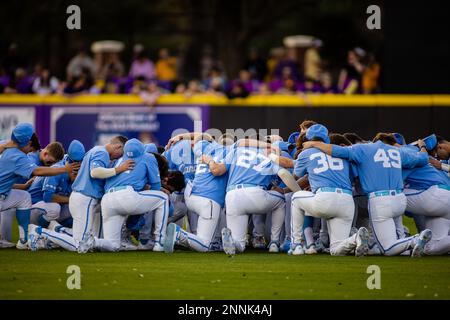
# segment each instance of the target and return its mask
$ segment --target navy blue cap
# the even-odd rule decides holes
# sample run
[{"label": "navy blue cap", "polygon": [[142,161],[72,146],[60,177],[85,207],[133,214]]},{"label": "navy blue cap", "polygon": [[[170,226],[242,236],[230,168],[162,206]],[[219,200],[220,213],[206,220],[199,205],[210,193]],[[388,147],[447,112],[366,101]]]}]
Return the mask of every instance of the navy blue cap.
[{"label": "navy blue cap", "polygon": [[297,138],[300,134],[300,132],[295,132],[291,133],[291,134],[288,139],[288,142],[291,144],[296,144],[296,140]]},{"label": "navy blue cap", "polygon": [[398,133],[393,133],[393,135],[397,143],[401,145],[405,145],[406,143],[406,142],[402,134]]}]

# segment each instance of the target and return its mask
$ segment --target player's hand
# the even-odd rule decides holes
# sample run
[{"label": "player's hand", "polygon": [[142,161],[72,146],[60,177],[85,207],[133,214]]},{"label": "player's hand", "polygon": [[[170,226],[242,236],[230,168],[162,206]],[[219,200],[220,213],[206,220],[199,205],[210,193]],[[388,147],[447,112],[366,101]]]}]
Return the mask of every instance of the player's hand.
[{"label": "player's hand", "polygon": [[37,176],[34,176],[28,180],[25,184],[26,188],[29,188],[34,181],[36,177]]},{"label": "player's hand", "polygon": [[166,151],[167,150],[173,145],[181,140],[181,137],[180,136],[176,136],[170,139],[169,140],[166,146],[165,147]]},{"label": "player's hand", "polygon": [[125,161],[117,167],[116,168],[116,172],[117,174],[130,170],[132,170],[134,167],[135,162],[133,160],[129,159]]},{"label": "player's hand", "polygon": [[77,173],[80,167],[81,163],[78,162],[70,163],[67,162],[65,165],[66,172],[70,174]]},{"label": "player's hand", "polygon": [[437,169],[440,170],[442,170],[442,163],[436,159],[431,157],[429,159],[429,163]]},{"label": "player's hand", "polygon": [[202,155],[201,160],[202,163],[208,164],[212,159],[212,157],[207,155]]},{"label": "player's hand", "polygon": [[305,143],[304,141],[302,145],[304,149],[313,148],[315,145],[315,141],[306,141]]},{"label": "player's hand", "polygon": [[420,139],[417,141],[417,144],[419,148],[426,147],[426,145],[424,141]]},{"label": "player's hand", "polygon": [[280,194],[284,194],[284,189],[283,189],[278,186],[272,186],[271,190],[273,190],[279,192]]}]

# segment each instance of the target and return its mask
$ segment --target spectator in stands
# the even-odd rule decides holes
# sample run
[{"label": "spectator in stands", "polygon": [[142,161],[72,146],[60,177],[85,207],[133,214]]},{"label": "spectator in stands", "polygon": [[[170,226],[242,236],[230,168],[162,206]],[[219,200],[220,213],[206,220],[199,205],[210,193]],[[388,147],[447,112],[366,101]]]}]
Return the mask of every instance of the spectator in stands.
[{"label": "spectator in stands", "polygon": [[262,81],[267,72],[267,68],[266,61],[260,57],[257,49],[256,48],[252,48],[249,53],[249,56],[243,68],[249,72],[252,79],[255,79],[259,81]]},{"label": "spectator in stands", "polygon": [[305,77],[313,80],[314,81],[319,81],[321,70],[322,63],[319,51],[322,46],[322,41],[318,39],[314,39],[312,45],[312,47],[306,50],[304,60]]},{"label": "spectator in stands", "polygon": [[25,64],[24,61],[18,52],[18,46],[16,43],[12,43],[8,48],[8,50],[7,54],[2,63],[2,66],[7,76],[9,76],[11,80],[12,79],[14,78],[16,74],[16,70],[19,68],[25,68]]},{"label": "spectator in stands", "polygon": [[35,93],[42,95],[52,94],[56,93],[58,89],[59,83],[58,79],[54,76],[51,75],[49,69],[47,68],[43,68],[39,75],[34,79],[32,87],[32,91]]},{"label": "spectator in stands", "polygon": [[167,48],[164,48],[159,51],[159,58],[156,64],[156,75],[158,80],[166,82],[174,82],[177,78],[177,58],[170,56],[169,52]]},{"label": "spectator in stands", "polygon": [[190,96],[197,94],[199,94],[204,93],[204,89],[201,84],[200,81],[194,79],[194,80],[189,81],[188,84],[187,88],[185,92],[185,95],[189,97]]},{"label": "spectator in stands", "polygon": [[272,94],[272,92],[270,90],[269,85],[265,83],[261,83],[259,86],[257,91],[256,92],[252,92],[253,95],[262,95],[266,96]]},{"label": "spectator in stands", "polygon": [[364,70],[362,76],[362,85],[363,93],[368,94],[376,92],[378,87],[378,81],[380,73],[380,65],[376,60],[375,56],[373,53],[369,53],[368,56],[367,61],[367,65]]},{"label": "spectator in stands", "polygon": [[294,81],[299,81],[301,78],[299,72],[299,66],[297,62],[297,55],[295,49],[296,48],[288,48],[285,52],[285,54],[283,58],[279,61],[275,69],[275,77],[280,78],[281,78],[285,69],[288,68],[291,70],[291,75]]},{"label": "spectator in stands", "polygon": [[117,52],[111,52],[106,56],[106,60],[104,65],[98,70],[97,77],[98,78],[104,79],[110,81],[114,78],[116,79],[123,76],[124,74],[124,67]]},{"label": "spectator in stands", "polygon": [[341,71],[339,76],[338,89],[342,92],[347,94],[351,94],[361,92],[361,77],[364,70],[364,66],[361,61],[365,55],[365,51],[360,48],[355,48],[355,49],[348,51],[347,59],[347,63],[345,67]]},{"label": "spectator in stands", "polygon": [[297,89],[298,84],[294,77],[292,73],[292,68],[288,67],[290,66],[285,66],[282,71],[281,77],[274,80],[270,82],[269,86],[272,92],[281,93],[292,93],[298,90]]},{"label": "spectator in stands", "polygon": [[227,96],[229,99],[240,98],[244,98],[248,97],[249,93],[249,91],[247,91],[244,85],[239,81],[234,81],[232,84],[231,89],[227,92]]},{"label": "spectator in stands", "polygon": [[71,94],[88,93],[90,90],[93,84],[93,79],[90,70],[86,68],[82,68],[80,76],[72,77],[71,79],[63,91],[66,94]]},{"label": "spectator in stands", "polygon": [[26,73],[25,69],[21,68],[17,68],[14,77],[10,80],[8,85],[4,90],[5,93],[13,93],[26,94],[31,93],[31,90],[32,84],[29,78]]},{"label": "spectator in stands", "polygon": [[248,93],[252,92],[257,91],[260,84],[260,82],[253,78],[252,80],[251,74],[248,70],[244,69],[239,72],[239,78],[234,80],[232,85],[236,82],[237,82],[244,87],[245,91],[250,92]]},{"label": "spectator in stands", "polygon": [[79,78],[82,74],[86,72],[87,69],[91,76],[95,74],[95,64],[92,58],[88,56],[86,50],[82,47],[77,54],[70,61],[66,69],[68,80],[71,81],[71,79],[75,77]]},{"label": "spectator in stands", "polygon": [[225,87],[226,81],[221,71],[218,67],[213,67],[208,78],[205,80],[204,85],[207,91],[212,92],[223,92],[225,91]]},{"label": "spectator in stands", "polygon": [[336,85],[333,84],[332,78],[330,73],[328,72],[323,72],[320,77],[320,82],[321,92],[324,93],[334,94],[339,93],[339,92]]},{"label": "spectator in stands", "polygon": [[179,82],[175,88],[175,89],[174,93],[177,94],[185,94],[187,90],[187,87],[185,83],[183,82],[180,82],[180,84]]},{"label": "spectator in stands", "polygon": [[319,82],[314,80],[315,79],[307,78],[306,78],[304,83],[298,86],[298,90],[304,93],[321,93],[321,89],[320,84]]},{"label": "spectator in stands", "polygon": [[281,47],[278,48],[274,48],[270,50],[270,57],[267,62],[267,72],[265,78],[265,82],[269,82],[275,79],[275,70],[278,64],[281,60],[285,53],[285,49]]},{"label": "spectator in stands", "polygon": [[129,76],[134,78],[141,77],[142,77],[146,80],[152,80],[156,78],[155,66],[154,65],[152,61],[147,57],[147,53],[144,51],[140,51],[139,53],[138,51],[136,58],[133,62],[130,68]]}]

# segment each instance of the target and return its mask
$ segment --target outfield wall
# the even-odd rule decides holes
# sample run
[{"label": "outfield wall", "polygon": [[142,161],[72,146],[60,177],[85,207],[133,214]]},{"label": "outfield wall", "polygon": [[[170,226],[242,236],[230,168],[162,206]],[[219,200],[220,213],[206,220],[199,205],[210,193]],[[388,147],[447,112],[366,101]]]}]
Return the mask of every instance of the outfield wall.
[{"label": "outfield wall", "polygon": [[102,143],[112,135],[120,133],[143,139],[155,139],[163,145],[176,128],[183,128],[190,131],[216,128],[222,131],[229,129],[277,129],[285,137],[295,130],[303,119],[313,119],[327,125],[332,132],[356,132],[365,138],[371,138],[377,131],[401,132],[408,141],[427,135],[432,132],[450,138],[450,95],[356,95],[350,96],[340,95],[288,96],[273,95],[269,96],[253,96],[246,99],[229,100],[223,97],[208,95],[200,95],[188,98],[182,95],[173,94],[160,96],[154,109],[145,104],[137,95],[91,95],[70,97],[54,95],[50,96],[22,95],[0,95],[0,139],[8,138],[12,129],[17,123],[26,121],[34,124],[43,144],[56,139],[67,145],[71,139],[78,138],[89,147],[98,143]]}]

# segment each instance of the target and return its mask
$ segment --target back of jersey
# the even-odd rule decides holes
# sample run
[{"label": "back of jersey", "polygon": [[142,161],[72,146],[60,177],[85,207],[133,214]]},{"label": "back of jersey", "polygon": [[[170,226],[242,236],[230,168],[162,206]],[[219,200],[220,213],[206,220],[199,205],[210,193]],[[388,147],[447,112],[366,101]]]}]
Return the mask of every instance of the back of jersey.
[{"label": "back of jersey", "polygon": [[167,160],[169,164],[169,170],[173,171],[177,170],[183,173],[186,182],[191,181],[194,179],[196,168],[195,157],[189,140],[181,140],[172,146],[162,154]]},{"label": "back of jersey", "polygon": [[375,142],[377,143],[361,144],[354,145],[350,148],[353,149],[351,159],[357,163],[358,171],[361,185],[365,193],[370,193],[375,191],[388,190],[396,190],[403,189],[402,170],[402,162],[400,149],[396,147],[385,144],[380,141]]},{"label": "back of jersey", "polygon": [[298,177],[302,177],[306,173],[308,173],[308,178],[312,191],[315,192],[318,188],[329,187],[340,188],[348,190],[352,189],[350,177],[350,165],[348,161],[344,159],[336,158],[332,157],[317,149],[311,148],[302,151],[295,162],[294,174]]},{"label": "back of jersey", "polygon": [[277,173],[280,168],[265,155],[262,149],[260,149],[253,147],[237,147],[230,151],[225,159],[225,163],[229,172],[228,187],[229,187],[241,184],[247,184],[268,187],[273,178]]}]

